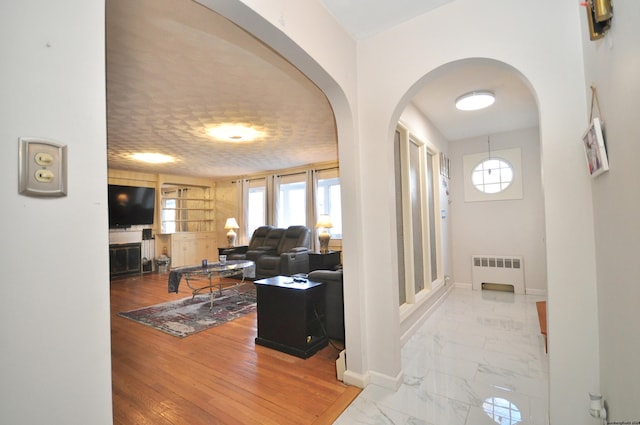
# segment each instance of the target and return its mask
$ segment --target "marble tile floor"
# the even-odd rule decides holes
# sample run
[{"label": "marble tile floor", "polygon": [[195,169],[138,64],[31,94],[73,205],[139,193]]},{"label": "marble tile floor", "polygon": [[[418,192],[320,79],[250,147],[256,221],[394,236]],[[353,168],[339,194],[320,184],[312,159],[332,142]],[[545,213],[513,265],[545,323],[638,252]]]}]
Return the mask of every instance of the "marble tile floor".
[{"label": "marble tile floor", "polygon": [[462,288],[453,288],[438,308],[402,348],[403,385],[396,391],[369,384],[334,423],[338,425],[368,424],[372,425],[548,425],[548,367],[543,338],[540,331],[535,302],[544,297],[492,291],[474,291]]}]

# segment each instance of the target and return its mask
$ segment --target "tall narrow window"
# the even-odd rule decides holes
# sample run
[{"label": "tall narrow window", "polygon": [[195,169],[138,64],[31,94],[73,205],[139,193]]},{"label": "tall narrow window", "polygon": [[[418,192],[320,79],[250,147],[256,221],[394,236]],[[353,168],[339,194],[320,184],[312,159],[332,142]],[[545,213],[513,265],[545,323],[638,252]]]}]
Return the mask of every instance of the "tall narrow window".
[{"label": "tall narrow window", "polygon": [[279,184],[278,215],[277,226],[284,228],[294,225],[306,225],[306,186],[304,173],[299,175],[283,176]]},{"label": "tall narrow window", "polygon": [[436,156],[428,148],[426,144],[416,138],[405,128],[399,125],[395,137],[396,193],[396,202],[397,224],[399,301],[401,306],[405,304],[409,305],[415,302],[419,293],[432,288],[439,275],[439,243],[438,198],[437,177],[434,164]]},{"label": "tall narrow window", "polygon": [[431,152],[427,152],[427,186],[428,208],[429,226],[428,224],[429,234],[429,245],[430,267],[430,276],[432,284],[438,277],[437,248],[437,239],[436,221],[434,169],[434,156]]},{"label": "tall narrow window", "polygon": [[175,233],[177,229],[176,228],[176,215],[177,203],[176,199],[167,199],[164,203],[163,207],[161,211],[161,221],[163,225],[162,229],[162,233]]},{"label": "tall narrow window", "polygon": [[337,177],[338,169],[326,170],[318,172],[317,189],[317,202],[316,206],[318,214],[329,214],[333,227],[328,230],[333,239],[341,239],[342,237],[341,191],[339,177]]},{"label": "tall narrow window", "polygon": [[247,214],[247,234],[252,235],[256,228],[265,225],[266,221],[266,189],[264,185],[264,180],[258,181],[249,183]]},{"label": "tall narrow window", "polygon": [[399,305],[404,305],[407,301],[405,270],[404,233],[403,220],[403,183],[401,161],[403,150],[401,144],[401,133],[397,129],[394,136],[394,154],[395,176],[396,202],[396,221],[397,243],[396,247],[398,267],[399,291]]},{"label": "tall narrow window", "polygon": [[423,218],[424,196],[424,185],[421,170],[421,147],[413,140],[409,140],[409,153],[410,167],[409,171],[410,177],[410,196],[411,212],[413,232],[412,231],[413,239],[414,286],[415,294],[425,288],[424,274],[424,247],[423,243],[424,235],[424,231],[422,222]]}]

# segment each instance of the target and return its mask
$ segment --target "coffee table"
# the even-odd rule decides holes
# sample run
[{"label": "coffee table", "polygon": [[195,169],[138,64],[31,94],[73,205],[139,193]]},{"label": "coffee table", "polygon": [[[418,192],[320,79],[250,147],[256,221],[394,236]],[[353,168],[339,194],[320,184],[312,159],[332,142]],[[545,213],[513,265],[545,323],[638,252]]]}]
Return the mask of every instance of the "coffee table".
[{"label": "coffee table", "polygon": [[225,287],[225,289],[244,283],[245,277],[255,277],[255,262],[247,260],[229,260],[223,263],[217,262],[209,263],[205,266],[187,266],[175,268],[170,271],[168,281],[168,291],[177,293],[181,279],[184,277],[185,281],[192,292],[193,297],[202,291],[208,290],[211,298],[210,307],[212,310],[215,296],[214,287],[218,289],[218,294],[222,296],[222,292],[224,283],[221,278],[242,275],[242,279],[240,283],[235,282]]}]

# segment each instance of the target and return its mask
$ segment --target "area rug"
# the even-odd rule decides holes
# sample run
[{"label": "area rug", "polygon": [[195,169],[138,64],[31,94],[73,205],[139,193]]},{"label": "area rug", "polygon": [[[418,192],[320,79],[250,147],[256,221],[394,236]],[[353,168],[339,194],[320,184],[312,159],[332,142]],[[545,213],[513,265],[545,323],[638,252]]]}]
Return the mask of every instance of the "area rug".
[{"label": "area rug", "polygon": [[182,338],[225,323],[252,312],[256,310],[256,298],[254,290],[244,290],[240,289],[225,289],[220,297],[217,293],[214,302],[213,309],[210,310],[210,297],[208,293],[143,308],[119,313],[120,316],[130,319],[177,337]]}]

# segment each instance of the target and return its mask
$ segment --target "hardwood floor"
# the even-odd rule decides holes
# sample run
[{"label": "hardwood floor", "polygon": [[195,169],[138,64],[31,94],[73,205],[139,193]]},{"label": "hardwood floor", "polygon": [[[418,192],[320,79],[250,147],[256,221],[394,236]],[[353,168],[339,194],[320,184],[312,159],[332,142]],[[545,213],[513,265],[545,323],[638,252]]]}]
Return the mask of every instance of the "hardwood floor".
[{"label": "hardwood floor", "polygon": [[339,352],[330,345],[310,358],[305,360],[254,344],[256,333],[256,312],[219,326],[181,339],[121,317],[117,313],[189,296],[190,292],[181,287],[180,294],[167,293],[167,274],[152,274],[119,279],[111,281],[111,314],[113,403],[114,425],[237,424],[331,424],[357,395],[361,389],[343,384],[335,378],[335,361]]}]

